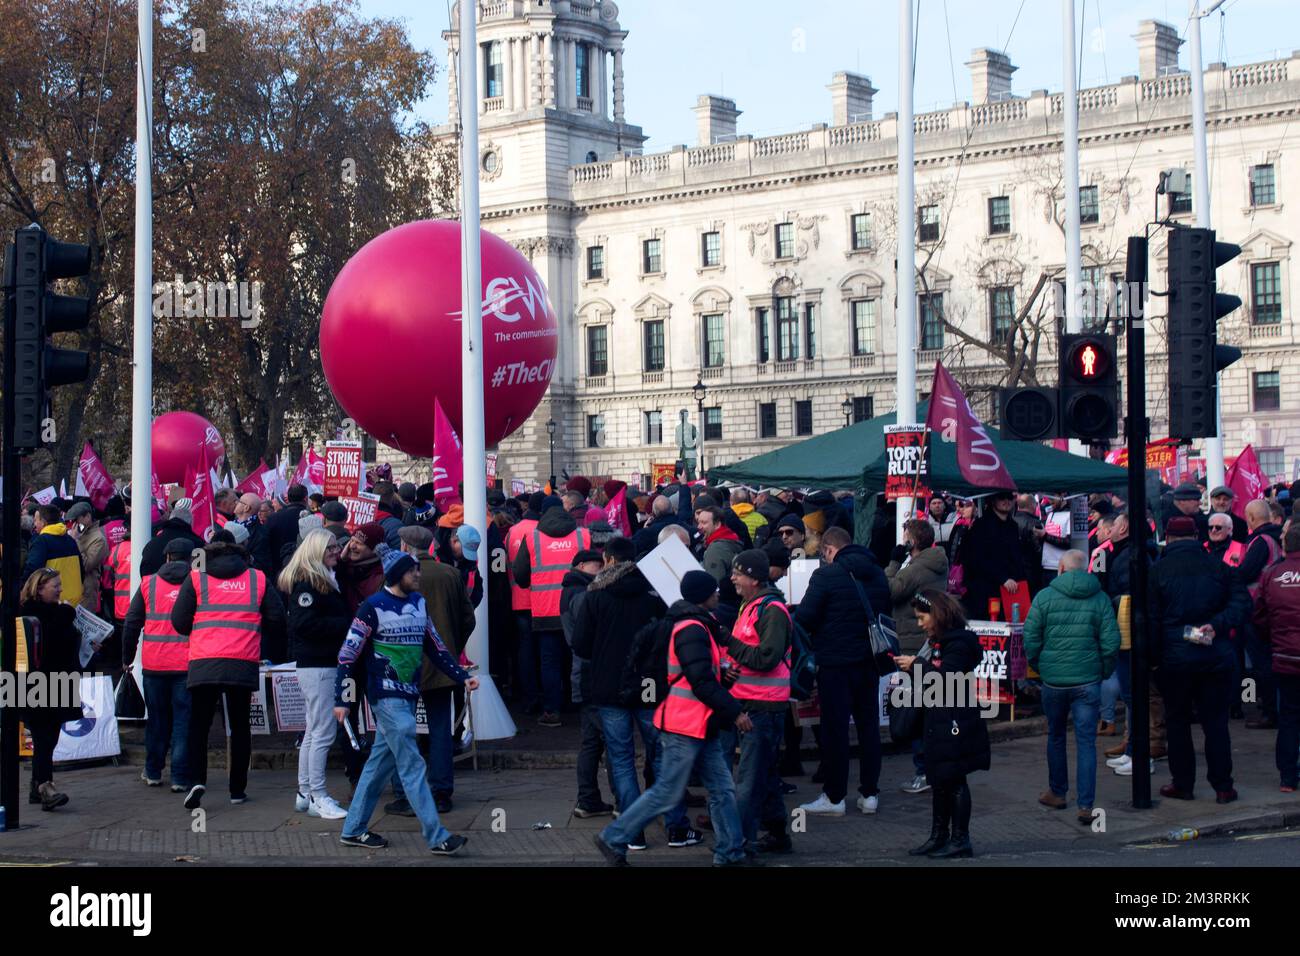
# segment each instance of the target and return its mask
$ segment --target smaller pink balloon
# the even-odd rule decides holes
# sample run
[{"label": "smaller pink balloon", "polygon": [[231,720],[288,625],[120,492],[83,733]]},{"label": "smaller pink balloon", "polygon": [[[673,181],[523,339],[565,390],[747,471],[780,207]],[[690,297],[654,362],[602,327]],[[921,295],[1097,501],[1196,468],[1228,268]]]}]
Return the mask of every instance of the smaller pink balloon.
[{"label": "smaller pink balloon", "polygon": [[225,453],[224,443],[217,429],[202,416],[186,411],[176,411],[164,414],[155,419],[151,430],[153,467],[159,481],[167,485],[184,481],[186,467],[201,468],[204,463],[203,448],[207,449],[207,464],[215,468]]}]

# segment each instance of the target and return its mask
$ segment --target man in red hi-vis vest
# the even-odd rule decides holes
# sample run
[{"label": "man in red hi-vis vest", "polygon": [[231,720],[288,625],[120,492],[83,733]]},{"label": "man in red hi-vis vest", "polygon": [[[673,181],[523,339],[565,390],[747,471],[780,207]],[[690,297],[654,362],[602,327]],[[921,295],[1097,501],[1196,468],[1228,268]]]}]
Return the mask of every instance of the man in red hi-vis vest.
[{"label": "man in red hi-vis vest", "polygon": [[[728,655],[736,664],[739,676],[731,689],[753,724],[752,732],[741,735],[737,793],[746,849],[788,853],[791,848],[785,825],[787,816],[777,766],[790,694],[789,656],[793,623],[782,593],[769,583],[769,562],[765,551],[747,549],[733,559],[731,579],[742,602],[727,648]],[[769,834],[761,844],[757,841],[760,824]]]},{"label": "man in red hi-vis vest", "polygon": [[[561,727],[559,712],[561,706],[565,645],[560,614],[560,603],[564,576],[570,568],[573,557],[580,551],[591,547],[589,531],[578,527],[573,517],[566,513],[559,497],[549,496],[545,501],[541,519],[525,540],[512,565],[516,582],[529,590],[531,642],[540,658],[542,679],[542,713],[538,721],[541,726]],[[521,652],[521,667],[525,665],[525,654]]]},{"label": "man in red hi-vis vest", "polygon": [[666,680],[653,721],[660,732],[662,755],[656,781],[595,838],[596,847],[613,865],[626,865],[627,847],[657,815],[670,813],[683,799],[694,769],[708,793],[710,815],[715,835],[714,865],[737,866],[748,863],[728,754],[723,751],[732,744],[731,728],[747,733],[754,728],[750,716],[743,712],[740,702],[722,687],[722,658],[720,626],[710,611],[718,604],[716,579],[704,570],[691,570],[684,575],[679,586],[683,598],[670,607],[665,618],[672,628],[668,642]]},{"label": "man in red hi-vis vest", "polygon": [[123,635],[123,668],[129,667],[135,658],[137,639],[142,637],[143,692],[147,709],[145,766],[141,777],[149,787],[161,786],[163,767],[169,751],[171,755],[171,792],[186,792],[191,786],[188,745],[191,705],[191,697],[187,685],[189,658],[189,638],[178,633],[171,622],[171,613],[182,586],[191,573],[191,541],[178,538],[167,542],[164,551],[165,562],[156,574],[143,577],[125,616]]}]

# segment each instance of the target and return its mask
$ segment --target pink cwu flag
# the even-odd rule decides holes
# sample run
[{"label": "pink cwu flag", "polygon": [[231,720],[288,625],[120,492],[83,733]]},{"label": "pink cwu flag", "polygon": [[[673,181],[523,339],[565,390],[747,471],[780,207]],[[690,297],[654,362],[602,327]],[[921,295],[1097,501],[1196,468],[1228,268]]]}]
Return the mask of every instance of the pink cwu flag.
[{"label": "pink cwu flag", "polygon": [[262,497],[267,497],[267,478],[274,482],[275,470],[266,464],[264,459],[259,459],[258,466],[236,486],[235,490],[241,495],[248,493],[252,493]]},{"label": "pink cwu flag", "polygon": [[84,445],[79,464],[76,485],[76,493],[90,498],[93,507],[101,511],[115,492],[114,483],[111,476],[88,440]]},{"label": "pink cwu flag", "polygon": [[1249,501],[1265,498],[1269,480],[1262,471],[1252,445],[1247,445],[1228,471],[1225,477],[1227,486],[1234,492],[1232,509],[1235,514],[1244,518],[1245,507]]},{"label": "pink cwu flag", "polygon": [[606,506],[608,521],[611,527],[625,537],[630,537],[632,529],[627,506],[627,486],[622,482],[615,482],[621,486],[616,494],[611,498]]},{"label": "pink cwu flag", "polygon": [[459,488],[463,480],[463,453],[460,440],[439,402],[435,398],[435,442],[432,469],[435,503],[440,510],[446,511],[450,505],[459,501]]},{"label": "pink cwu flag", "polygon": [[956,442],[958,466],[964,479],[972,486],[1015,491],[1016,486],[984,426],[976,416],[960,387],[941,363],[937,362],[934,375],[934,382],[926,424],[937,440],[945,442]]},{"label": "pink cwu flag", "polygon": [[190,498],[192,503],[192,528],[194,533],[206,541],[210,539],[212,530],[215,530],[215,495],[211,482],[211,468],[207,460],[207,451],[204,447],[204,466],[197,470],[187,466],[185,482],[186,497]]}]

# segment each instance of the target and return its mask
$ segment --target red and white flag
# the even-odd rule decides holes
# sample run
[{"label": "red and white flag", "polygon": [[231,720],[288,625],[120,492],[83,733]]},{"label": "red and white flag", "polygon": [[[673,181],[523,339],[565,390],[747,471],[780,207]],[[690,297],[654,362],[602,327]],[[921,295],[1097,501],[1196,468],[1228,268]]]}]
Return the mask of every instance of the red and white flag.
[{"label": "red and white flag", "polygon": [[630,537],[632,529],[627,506],[627,485],[620,481],[615,481],[620,487],[616,494],[609,499],[606,509],[610,526],[625,537]]},{"label": "red and white flag", "polygon": [[318,493],[322,491],[325,473],[325,459],[314,450],[314,446],[309,446],[302,456],[295,471],[291,484],[300,484],[306,487],[309,493]]},{"label": "red and white flag", "polygon": [[957,460],[963,478],[973,486],[1016,491],[1016,486],[984,426],[976,416],[960,387],[941,363],[937,362],[926,425],[939,442],[957,442]]},{"label": "red and white flag", "polygon": [[268,479],[272,491],[274,487],[275,470],[266,464],[264,459],[259,459],[258,466],[236,486],[235,490],[240,494],[252,493],[262,497],[267,497]]},{"label": "red and white flag", "polygon": [[1252,445],[1247,445],[1229,469],[1225,477],[1227,486],[1234,492],[1232,509],[1235,514],[1244,518],[1245,507],[1249,501],[1265,498],[1269,480],[1262,471]]},{"label": "red and white flag", "polygon": [[184,485],[187,498],[191,499],[192,529],[194,533],[205,540],[209,540],[215,524],[214,494],[211,481],[211,468],[207,461],[206,447],[204,453],[204,466],[198,469],[187,466]]},{"label": "red and white flag", "polygon": [[432,480],[435,502],[440,510],[445,511],[454,503],[459,501],[459,488],[463,480],[463,454],[461,442],[439,402],[435,398],[435,441],[432,465]]},{"label": "red and white flag", "polygon": [[96,510],[102,510],[115,492],[114,484],[111,476],[88,440],[84,445],[79,464],[75,489],[78,496],[88,497]]}]

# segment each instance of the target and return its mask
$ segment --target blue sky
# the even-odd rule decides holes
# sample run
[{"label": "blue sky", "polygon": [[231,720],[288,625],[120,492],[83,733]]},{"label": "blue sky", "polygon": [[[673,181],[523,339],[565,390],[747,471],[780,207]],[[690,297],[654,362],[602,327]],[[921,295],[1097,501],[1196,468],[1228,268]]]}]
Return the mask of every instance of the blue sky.
[{"label": "blue sky", "polygon": [[[620,0],[620,22],[626,31],[626,119],[643,127],[651,151],[695,141],[695,118],[690,109],[699,93],[721,93],[737,100],[740,132],[767,136],[830,120],[830,93],[825,88],[833,71],[847,69],[867,74],[878,89],[874,113],[878,117],[897,108],[897,2],[888,0]],[[974,47],[1005,48],[1017,67],[1012,90],[1019,95],[1040,88],[1059,90],[1063,84],[1060,53],[1061,5],[1055,0],[919,0],[915,103],[917,111],[944,108],[971,97],[967,62]],[[1083,85],[1100,85],[1137,72],[1136,27],[1142,19],[1161,19],[1186,33],[1187,0],[1076,0]],[[1202,22],[1205,63],[1222,59],[1234,64],[1287,56],[1300,45],[1300,23],[1295,0],[1231,0]],[[448,0],[358,0],[363,15],[404,20],[416,46],[433,51],[440,67],[446,64],[441,32],[448,28]],[[446,78],[440,69],[439,81],[418,113],[430,123],[446,121]],[[1186,69],[1189,52],[1184,44],[1181,62]]]}]

